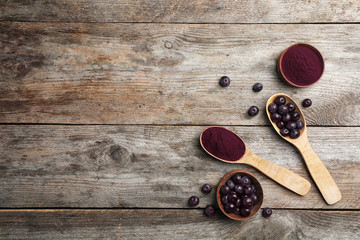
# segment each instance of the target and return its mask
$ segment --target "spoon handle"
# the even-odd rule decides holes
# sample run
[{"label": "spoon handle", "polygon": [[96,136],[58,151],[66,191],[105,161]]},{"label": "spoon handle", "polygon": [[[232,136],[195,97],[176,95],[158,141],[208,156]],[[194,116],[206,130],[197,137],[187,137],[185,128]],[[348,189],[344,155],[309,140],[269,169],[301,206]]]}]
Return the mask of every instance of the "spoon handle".
[{"label": "spoon handle", "polygon": [[298,148],[304,159],[311,176],[316,184],[326,202],[329,204],[333,204],[337,202],[341,199],[341,193],[335,182],[326,167],[323,163],[319,158],[310,145],[311,144],[307,141],[305,144]]},{"label": "spoon handle", "polygon": [[281,185],[287,188],[300,195],[306,195],[310,189],[311,185],[307,180],[300,176],[287,169],[275,164],[256,155],[250,152],[242,161],[244,163],[250,165],[258,170]]}]

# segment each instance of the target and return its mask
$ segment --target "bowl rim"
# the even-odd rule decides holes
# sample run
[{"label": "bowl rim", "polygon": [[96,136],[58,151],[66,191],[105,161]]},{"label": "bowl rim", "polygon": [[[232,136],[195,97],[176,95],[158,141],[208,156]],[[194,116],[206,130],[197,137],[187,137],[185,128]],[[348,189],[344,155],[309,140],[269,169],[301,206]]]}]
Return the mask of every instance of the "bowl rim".
[{"label": "bowl rim", "polygon": [[[281,54],[278,60],[277,65],[277,69],[279,74],[281,78],[287,82],[289,84],[296,87],[308,87],[313,85],[319,81],[323,75],[325,70],[325,62],[323,57],[319,50],[313,46],[309,44],[301,42],[299,42],[294,44],[293,44],[285,49]],[[320,76],[317,80],[310,84],[304,85],[299,85],[292,82],[284,75],[281,64],[283,58],[286,52],[291,48],[298,45],[302,45],[311,48],[319,56],[322,63],[322,72]]]},{"label": "bowl rim", "polygon": [[[234,220],[246,220],[254,216],[260,210],[263,203],[264,193],[263,194],[263,189],[258,179],[251,173],[245,170],[240,169],[236,169],[229,172],[224,175],[219,181],[216,192],[216,196],[218,205],[221,210],[224,214],[226,216]],[[221,201],[220,189],[222,185],[236,173],[241,173],[241,174],[250,176],[251,178],[256,180],[256,184],[257,192],[261,192],[261,196],[259,196],[259,201],[256,205],[256,209],[254,212],[255,206],[248,217],[244,217],[231,213],[227,213],[225,210]]]}]

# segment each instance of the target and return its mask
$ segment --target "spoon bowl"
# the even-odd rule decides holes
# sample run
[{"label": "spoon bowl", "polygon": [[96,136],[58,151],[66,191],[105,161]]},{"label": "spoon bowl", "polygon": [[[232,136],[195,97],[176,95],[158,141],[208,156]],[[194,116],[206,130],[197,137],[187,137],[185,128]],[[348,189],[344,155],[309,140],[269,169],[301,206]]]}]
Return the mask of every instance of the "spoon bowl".
[{"label": "spoon bowl", "polygon": [[[293,99],[287,95],[282,93],[277,93],[279,94],[275,94],[268,99],[266,106],[266,110],[269,120],[276,131],[281,137],[295,146],[300,152],[313,179],[325,200],[329,204],[333,204],[341,200],[341,193],[332,177],[327,169],[323,163],[319,158],[310,145],[307,134],[307,128],[305,119],[304,115],[299,107]],[[302,120],[304,124],[304,128],[300,130],[300,136],[294,140],[288,136],[283,136],[280,134],[280,130],[274,122],[272,122],[269,110],[268,109],[269,105],[274,102],[277,96],[282,96],[286,99],[286,103],[293,103],[296,107],[295,111],[299,112],[300,116],[300,120]]]},{"label": "spoon bowl", "polygon": [[[235,220],[245,220],[250,218],[256,214],[260,209],[262,205],[264,196],[263,195],[263,191],[260,183],[256,178],[254,175],[247,171],[243,170],[234,170],[232,171],[227,173],[221,178],[217,187],[216,196],[218,205],[222,212],[228,217]],[[225,211],[223,204],[221,203],[221,199],[220,188],[225,184],[227,180],[231,178],[234,174],[238,174],[242,176],[246,176],[250,178],[253,185],[255,185],[256,191],[256,196],[257,194],[259,200],[258,201],[254,206],[252,210],[250,215],[246,217],[241,216],[233,213],[229,213]]]},{"label": "spoon bowl", "polygon": [[[303,114],[301,110],[294,100],[287,95],[282,93],[277,93],[279,94],[275,94],[269,98],[266,104],[266,112],[269,119],[272,125],[278,134],[283,138],[289,142],[293,144],[295,143],[301,138],[307,137],[307,128],[305,119]],[[275,123],[271,121],[271,114],[268,110],[269,105],[275,101],[275,100],[278,96],[282,96],[286,99],[286,103],[292,103],[296,106],[296,110],[295,111],[299,112],[300,116],[300,120],[304,123],[304,128],[300,130],[300,137],[297,139],[293,139],[288,136],[285,137],[280,134],[280,129]]]},{"label": "spoon bowl", "polygon": [[[208,154],[217,159],[224,162],[231,163],[240,163],[249,165],[255,168],[260,171],[267,176],[281,185],[287,188],[300,195],[306,195],[310,189],[311,185],[307,180],[296,174],[282,167],[264,159],[256,155],[247,147],[245,143],[238,135],[231,131],[222,127],[212,126],[203,130],[200,136],[200,143],[202,147]],[[235,141],[239,145],[232,149],[224,149],[228,152],[232,151],[238,151],[237,159],[226,159],[226,153],[224,156],[220,156],[208,149],[207,146],[209,144],[222,145],[217,142],[221,138],[220,134],[226,134],[231,137],[233,142]],[[216,130],[218,134],[212,133],[211,130]],[[209,134],[214,134],[214,136],[209,136]]]}]

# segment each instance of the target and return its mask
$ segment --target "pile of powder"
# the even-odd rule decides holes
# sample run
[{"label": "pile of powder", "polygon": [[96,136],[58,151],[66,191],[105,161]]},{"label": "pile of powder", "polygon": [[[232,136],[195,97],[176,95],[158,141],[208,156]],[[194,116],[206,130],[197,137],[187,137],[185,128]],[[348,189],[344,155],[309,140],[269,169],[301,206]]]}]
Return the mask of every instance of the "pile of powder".
[{"label": "pile of powder", "polygon": [[232,161],[238,160],[244,155],[245,151],[245,145],[243,141],[236,135],[230,131],[224,128],[220,127],[211,127],[203,132],[201,141],[205,149],[213,155],[217,157],[225,160]]},{"label": "pile of powder", "polygon": [[310,85],[317,81],[321,77],[323,70],[323,64],[322,59],[315,50],[305,45],[295,45],[287,50],[284,55],[280,64],[284,75],[289,81],[297,85],[301,86],[305,86]]}]

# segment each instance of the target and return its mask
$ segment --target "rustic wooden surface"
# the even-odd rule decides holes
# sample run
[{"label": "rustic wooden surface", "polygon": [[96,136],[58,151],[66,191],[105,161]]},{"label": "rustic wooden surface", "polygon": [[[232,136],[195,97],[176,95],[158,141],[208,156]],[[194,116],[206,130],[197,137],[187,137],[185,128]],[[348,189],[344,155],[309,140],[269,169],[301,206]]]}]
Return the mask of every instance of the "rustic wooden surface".
[{"label": "rustic wooden surface", "polygon": [[[360,25],[248,25],[138,24],[20,23],[2,22],[0,26],[2,30],[0,45],[2,49],[0,72],[0,122],[13,123],[119,124],[257,125],[269,125],[264,113],[254,119],[247,116],[247,109],[253,104],[259,106],[262,111],[268,98],[276,92],[285,92],[298,101],[310,96],[314,103],[313,107],[304,110],[309,125],[355,126],[360,125],[360,80],[360,60],[358,56],[360,52]],[[325,55],[326,70],[322,79],[315,85],[309,88],[300,89],[289,86],[280,81],[276,73],[276,60],[285,47],[297,41],[312,43]],[[232,80],[231,87],[226,89],[219,88],[218,79],[227,74]],[[260,93],[252,93],[252,85],[259,80],[264,84],[264,90]]]},{"label": "rustic wooden surface", "polygon": [[0,200],[0,207],[19,208],[53,207],[106,208],[110,207],[141,208],[188,208],[187,199],[194,194],[201,195],[200,207],[204,207],[209,203],[215,203],[215,196],[201,194],[200,187],[207,182],[215,186],[226,172],[239,168],[247,170],[255,174],[263,185],[265,197],[263,205],[278,208],[305,208],[356,209],[360,207],[359,197],[360,171],[360,149],[355,143],[360,141],[360,129],[355,127],[344,127],[334,128],[312,127],[308,130],[312,145],[333,176],[343,194],[341,203],[329,206],[323,200],[311,179],[300,155],[293,146],[283,140],[269,127],[233,127],[229,128],[240,135],[253,152],[266,159],[289,169],[309,180],[313,185],[307,196],[300,196],[282,187],[251,167],[224,163],[209,156],[200,147],[199,136],[204,127],[198,126],[51,126],[2,126],[0,133],[2,139],[0,147],[4,151],[0,156]]},{"label": "rustic wooden surface", "polygon": [[[359,1],[293,1],[283,0],[261,1],[192,1],[66,0],[62,1],[30,0],[0,1],[0,239],[271,239],[359,239],[360,231],[360,144],[360,26]],[[313,106],[303,110],[309,126],[308,133],[311,145],[329,170],[342,193],[342,200],[334,205],[327,205],[312,180],[298,151],[279,137],[269,124],[264,111],[267,98],[278,92],[289,94],[299,103],[309,96],[313,101]],[[307,196],[299,196],[280,186],[249,166],[227,164],[213,159],[200,148],[199,139],[200,132],[208,125],[224,125],[239,134],[255,154],[291,170],[310,181],[312,186]],[[215,195],[203,195],[199,189],[205,182],[215,186],[226,172],[240,168],[254,173],[262,184],[265,196],[263,206],[274,208],[273,217],[266,219],[259,214],[244,222],[232,221],[219,213],[213,218],[206,218],[202,211],[207,204],[215,204]],[[279,79],[275,70],[276,60],[285,48],[296,42],[306,42],[318,48],[325,58],[325,72],[321,80],[312,87],[300,89],[288,86]],[[200,196],[200,205],[193,210],[186,203],[191,194]],[[226,74],[233,80],[228,88],[219,88],[218,79]],[[259,106],[261,113],[252,119],[245,112],[252,105]],[[259,94],[250,90],[255,82],[262,82],[265,88]]]},{"label": "rustic wooden surface", "polygon": [[356,0],[348,1],[326,0],[303,0],[299,1],[283,0],[261,1],[244,1],[224,0],[220,1],[206,0],[195,1],[183,0],[109,0],[105,1],[97,0],[64,0],[60,1],[34,0],[18,0],[16,1],[7,0],[0,2],[0,20],[23,21],[86,22],[157,22],[180,23],[284,23],[313,22],[317,23],[332,22],[360,22],[360,16],[359,2]]},{"label": "rustic wooden surface", "polygon": [[217,215],[213,218],[204,218],[202,210],[72,210],[0,210],[0,238],[11,240],[25,239],[30,235],[45,239],[162,239],[166,240],[171,239],[256,239],[292,239],[358,239],[360,232],[359,226],[360,216],[360,211],[347,212],[337,211],[331,212],[325,211],[277,210],[270,219],[265,219],[258,215],[246,221],[236,221],[229,219],[222,215]]}]

